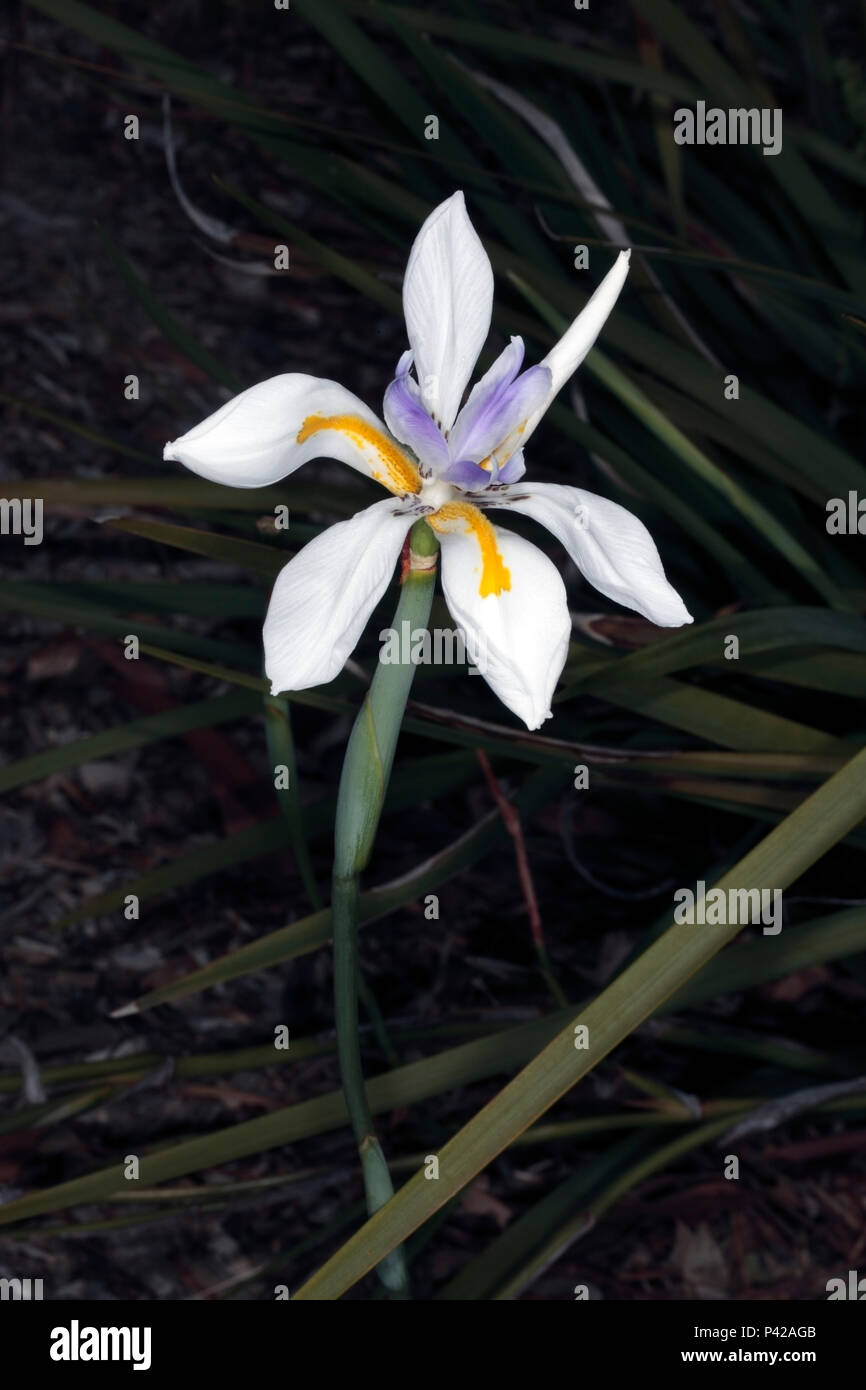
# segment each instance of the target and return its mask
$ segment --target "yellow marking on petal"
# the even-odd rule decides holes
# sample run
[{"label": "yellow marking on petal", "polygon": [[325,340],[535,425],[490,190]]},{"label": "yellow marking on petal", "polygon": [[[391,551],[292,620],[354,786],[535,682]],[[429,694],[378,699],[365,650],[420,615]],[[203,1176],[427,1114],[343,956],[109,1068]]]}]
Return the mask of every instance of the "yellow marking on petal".
[{"label": "yellow marking on petal", "polygon": [[445,504],[427,518],[432,528],[440,533],[460,530],[475,537],[481,554],[481,576],[478,594],[483,598],[492,594],[497,596],[511,589],[511,576],[499,550],[495,530],[482,511],[471,503],[451,501]]},{"label": "yellow marking on petal", "polygon": [[371,476],[395,494],[420,493],[422,485],[421,476],[413,463],[388,436],[359,416],[345,414],[333,416],[311,415],[305,419],[297,435],[299,445],[320,431],[333,431],[343,434],[363,453],[373,452],[381,467],[378,471],[371,462]]}]

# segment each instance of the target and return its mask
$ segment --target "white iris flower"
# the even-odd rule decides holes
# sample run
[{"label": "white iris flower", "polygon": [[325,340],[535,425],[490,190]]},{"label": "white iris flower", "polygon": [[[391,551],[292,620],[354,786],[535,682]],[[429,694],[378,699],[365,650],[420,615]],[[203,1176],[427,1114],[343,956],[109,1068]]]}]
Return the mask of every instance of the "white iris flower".
[{"label": "white iris flower", "polygon": [[428,216],[414,243],[404,279],[403,300],[409,345],[384,396],[385,425],[361,400],[333,381],[300,374],[284,374],[247,389],[164,450],[164,456],[217,483],[246,488],[274,484],[314,457],[336,458],[383,484],[389,496],[324,532],[289,561],[276,580],[264,627],[265,668],[274,693],[301,690],[329,682],[340,672],[391,579],[408,530],[424,516],[440,541],[444,596],[468,650],[484,652],[483,676],[503,703],[534,730],[550,715],[551,698],[567,656],[571,625],[565,587],[556,566],[534,544],[488,520],[490,509],[515,509],[548,528],[597,590],[662,626],[675,627],[692,621],[682,601],[667,580],[655,545],[644,525],[624,507],[577,487],[524,481],[523,448],[557,393],[587,355],[614,305],[627,275],[629,252],[623,252],[566,333],[540,364],[521,372],[524,344],[515,336],[460,405],[491,323],[494,274],[459,191]]}]

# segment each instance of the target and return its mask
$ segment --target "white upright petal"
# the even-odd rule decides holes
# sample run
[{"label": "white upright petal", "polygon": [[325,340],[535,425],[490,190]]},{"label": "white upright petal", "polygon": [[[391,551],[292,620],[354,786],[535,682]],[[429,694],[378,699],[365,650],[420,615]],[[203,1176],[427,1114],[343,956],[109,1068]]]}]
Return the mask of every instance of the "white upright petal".
[{"label": "white upright petal", "polygon": [[[441,521],[433,523],[441,542],[443,587],[448,607],[463,635],[470,658],[502,702],[531,729],[537,729],[550,714],[553,693],[567,656],[571,627],[565,588],[558,570],[538,548],[514,533],[492,526],[484,519],[488,534],[480,533],[475,525],[460,526],[456,520],[444,530]],[[499,582],[488,583],[492,574]]]},{"label": "white upright petal", "polygon": [[420,479],[415,466],[375,414],[363,402],[336,382],[302,374],[284,374],[267,380],[239,394],[183,436],[165,446],[164,458],[181,462],[192,471],[212,481],[236,487],[259,487],[277,482],[314,457],[336,458],[382,483],[397,495],[420,490]]},{"label": "white upright petal", "polygon": [[264,625],[265,670],[273,693],[302,690],[331,681],[341,671],[392,576],[412,518],[400,503],[388,498],[331,527],[307,544],[281,571],[274,586]]},{"label": "white upright petal", "polygon": [[551,371],[551,387],[546,399],[530,417],[521,438],[521,446],[525,447],[526,442],[562,387],[578,368],[591,349],[614,306],[626,279],[629,267],[630,249],[621,252],[585,306],[541,363]]},{"label": "white upright petal", "polygon": [[441,427],[448,431],[454,421],[464,392],[489,331],[493,298],[493,275],[489,260],[467,214],[463,193],[459,191],[429,214],[415,240],[404,275],[403,300],[406,323],[424,406]]},{"label": "white upright petal", "polygon": [[488,505],[518,510],[542,524],[558,538],[587,580],[597,589],[619,603],[640,613],[658,626],[675,627],[693,622],[679,595],[666,578],[659,553],[646,526],[628,510],[606,498],[576,487],[554,484],[527,484],[520,482],[491,497]]}]

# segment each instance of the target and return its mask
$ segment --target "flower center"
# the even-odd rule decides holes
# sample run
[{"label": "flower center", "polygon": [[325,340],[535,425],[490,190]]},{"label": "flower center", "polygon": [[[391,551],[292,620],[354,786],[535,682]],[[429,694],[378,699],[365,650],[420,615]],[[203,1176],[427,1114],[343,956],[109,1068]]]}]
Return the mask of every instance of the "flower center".
[{"label": "flower center", "polygon": [[422,480],[422,483],[419,500],[422,505],[432,507],[435,511],[448,503],[458,494],[458,490],[448,482],[433,478]]}]

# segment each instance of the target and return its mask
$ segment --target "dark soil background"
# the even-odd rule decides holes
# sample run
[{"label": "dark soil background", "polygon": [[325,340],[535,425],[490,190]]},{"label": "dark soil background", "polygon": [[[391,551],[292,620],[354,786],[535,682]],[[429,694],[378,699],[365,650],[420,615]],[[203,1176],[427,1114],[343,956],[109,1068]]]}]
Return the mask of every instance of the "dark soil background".
[{"label": "dark soil background", "polygon": [[[172,1058],[268,1043],[280,1022],[296,1037],[332,1037],[331,967],[327,950],[134,1018],[110,1019],[117,1006],[309,911],[290,854],[252,862],[146,904],[138,924],[111,913],[61,935],[49,924],[87,898],[277,812],[262,721],[253,719],[91,763],[6,796],[0,809],[0,1058],[5,1074],[21,1066],[26,1088],[0,1100],[0,1199],[59,1182],[148,1147],[216,1129],[334,1089],[340,1084],[334,1056],[194,1081],[177,1077]],[[290,277],[247,274],[208,255],[173,196],[166,172],[157,92],[104,78],[116,59],[21,4],[4,20],[3,181],[0,197],[0,357],[5,392],[82,423],[81,437],[12,405],[5,411],[1,477],[141,475],[144,467],[88,440],[88,428],[152,452],[155,470],[164,445],[229,397],[166,341],[127,292],[102,235],[122,249],[154,294],[245,384],[288,369],[335,378],[377,407],[404,344],[404,327],[296,253]],[[528,1298],[562,1300],[582,1281],[606,1299],[820,1299],[826,1280],[864,1259],[864,1131],[801,1119],[739,1149],[747,1171],[739,1184],[723,1180],[721,1152],[703,1148],[634,1190],[533,1284]],[[221,1182],[328,1169],[299,1187],[266,1189],[221,1211],[185,1213],[75,1236],[75,1225],[117,1218],[117,1205],[77,1209],[61,1218],[62,1234],[0,1239],[0,1275],[42,1276],[50,1299],[179,1299],[210,1296],[237,1281],[234,1298],[271,1298],[274,1282],[298,1283],[332,1243],[254,1279],[255,1269],[318,1232],[362,1195],[347,1130],[190,1178],[217,1193]],[[549,950],[568,998],[578,999],[607,981],[682,884],[718,858],[737,857],[764,832],[743,819],[669,800],[601,793],[577,808],[566,780],[560,797],[524,829]],[[421,902],[363,930],[361,965],[391,1029],[532,1019],[551,1007],[536,963],[513,853],[508,845],[440,890],[440,921],[426,921]],[[124,662],[117,641],[5,612],[0,627],[0,743],[5,762],[210,693],[214,683],[155,661]],[[318,125],[375,137],[379,131],[365,91],[316,32],[292,17],[291,39],[280,43],[252,6],[174,2],[101,7],[277,110],[286,105]],[[230,131],[177,104],[177,161],[190,198],[249,234],[260,232],[214,185],[214,176],[238,183],[316,236],[399,286],[405,254],[369,235]],[[513,1148],[463,1195],[412,1266],[416,1297],[426,1298],[494,1235],[614,1139]],[[248,575],[101,527],[79,507],[50,507],[40,548],[2,538],[2,573],[63,581],[147,579],[246,582]],[[818,967],[678,1017],[688,1028],[731,1026],[833,1052],[860,1045],[866,975],[848,963]],[[636,1102],[624,1067],[704,1098],[738,1072],[732,1058],[668,1044],[648,1025],[549,1115],[558,1121]],[[38,1099],[40,1066],[141,1053],[164,1057],[149,1076],[75,1118],[5,1134],[1,1122]],[[384,822],[368,883],[395,877],[475,823],[492,805],[481,771],[471,787]],[[429,1153],[501,1086],[499,1077],[380,1118],[380,1134],[389,1156]],[[311,800],[336,788],[349,722],[299,709],[296,724],[301,782]],[[816,914],[815,902],[858,896],[852,856],[838,849],[785,899],[791,921]],[[197,632],[250,638],[256,622],[189,619]],[[546,476],[569,467],[563,440],[543,436]],[[555,34],[564,6],[534,3],[532,12]],[[312,844],[318,881],[328,883],[328,837]],[[738,1073],[744,1089],[760,1093],[761,1075],[748,1057]],[[435,1050],[419,1039],[399,1044],[401,1063]],[[141,140],[123,140],[123,115],[141,112]],[[141,400],[123,398],[127,373],[141,377]],[[406,738],[399,757],[427,754],[431,746]],[[370,1038],[368,1076],[388,1065]],[[344,478],[338,466],[320,463],[317,478]],[[613,32],[630,27],[625,8],[609,21]],[[595,611],[595,596],[582,591],[574,603]],[[254,242],[231,258],[257,261]]]}]

